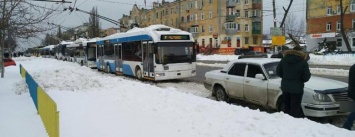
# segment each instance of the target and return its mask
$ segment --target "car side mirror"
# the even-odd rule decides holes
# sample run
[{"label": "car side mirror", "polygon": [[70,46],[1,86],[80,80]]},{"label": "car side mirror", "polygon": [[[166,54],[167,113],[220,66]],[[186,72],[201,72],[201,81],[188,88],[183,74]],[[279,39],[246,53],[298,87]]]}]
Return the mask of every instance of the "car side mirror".
[{"label": "car side mirror", "polygon": [[265,78],[263,74],[256,74],[255,77],[256,79],[265,80]]}]

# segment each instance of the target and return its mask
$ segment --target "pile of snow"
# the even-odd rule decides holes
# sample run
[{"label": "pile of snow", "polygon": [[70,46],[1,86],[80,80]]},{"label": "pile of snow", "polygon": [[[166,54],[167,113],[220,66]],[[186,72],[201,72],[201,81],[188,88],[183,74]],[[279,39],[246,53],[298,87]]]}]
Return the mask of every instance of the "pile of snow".
[{"label": "pile of snow", "polygon": [[[310,59],[308,62],[309,64],[320,65],[337,65],[350,66],[354,64],[355,64],[355,54],[345,54],[327,55],[320,55],[308,54],[310,55]],[[201,61],[205,60],[218,61],[229,61],[238,59],[239,55],[220,55],[216,54],[212,55],[206,55],[198,54],[197,56],[197,60],[201,60]],[[272,54],[268,54],[269,58],[271,55]]]},{"label": "pile of snow", "polygon": [[[218,136],[223,137],[239,136],[258,137],[270,136],[277,137],[282,137],[286,136],[290,137],[309,136],[315,137],[336,136],[354,136],[355,133],[329,124],[321,124],[305,119],[296,119],[288,115],[281,113],[275,113],[271,114],[243,107],[216,101],[182,92],[176,87],[166,87],[162,88],[150,83],[145,83],[125,77],[101,73],[78,65],[74,63],[59,61],[53,59],[39,58],[27,58],[29,59],[18,58],[16,60],[18,64],[22,64],[34,78],[54,100],[57,104],[60,112],[60,135],[67,137],[76,137],[80,136],[91,137],[103,136],[108,137],[126,136],[143,137],[210,137],[214,137]],[[182,90],[184,85],[180,85]]]}]

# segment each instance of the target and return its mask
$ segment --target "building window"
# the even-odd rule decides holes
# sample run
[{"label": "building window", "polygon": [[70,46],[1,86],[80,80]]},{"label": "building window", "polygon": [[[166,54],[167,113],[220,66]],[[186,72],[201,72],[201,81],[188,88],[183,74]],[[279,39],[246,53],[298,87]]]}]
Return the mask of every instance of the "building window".
[{"label": "building window", "polygon": [[340,32],[341,27],[340,29],[341,25],[340,21],[337,21],[337,27],[336,27],[338,32],[339,30]]},{"label": "building window", "polygon": [[236,17],[240,17],[240,10],[236,10],[235,15]]},{"label": "building window", "polygon": [[341,13],[341,9],[339,8],[341,8],[339,4],[337,7],[337,13],[340,14]]},{"label": "building window", "polygon": [[249,30],[249,25],[247,24],[245,24],[245,32],[248,32]]},{"label": "building window", "polygon": [[212,11],[209,11],[209,18],[212,18]]},{"label": "building window", "polygon": [[184,7],[185,6],[181,5],[181,12],[184,11]]},{"label": "building window", "polygon": [[212,32],[212,26],[210,24],[209,28],[209,32]]},{"label": "building window", "polygon": [[198,19],[198,14],[195,14],[195,21],[199,20]]},{"label": "building window", "polygon": [[257,37],[253,37],[253,44],[257,44],[257,39],[258,41]]},{"label": "building window", "polygon": [[204,27],[205,26],[201,26],[201,32],[205,32]]},{"label": "building window", "polygon": [[181,21],[183,24],[184,20],[184,17],[181,17]]},{"label": "building window", "polygon": [[327,11],[327,15],[331,15],[332,13],[332,7],[330,6],[328,6]]},{"label": "building window", "polygon": [[245,44],[249,44],[249,37],[245,37]]},{"label": "building window", "polygon": [[249,0],[245,0],[245,4],[249,4]]},{"label": "building window", "polygon": [[337,47],[342,47],[342,39],[337,39]]},{"label": "building window", "polygon": [[196,0],[195,3],[195,7],[197,10],[198,6],[198,1]]},{"label": "building window", "polygon": [[201,13],[201,20],[204,20],[204,13]]},{"label": "building window", "polygon": [[352,38],[352,46],[355,47],[355,38]]},{"label": "building window", "polygon": [[237,23],[233,22],[227,22],[229,23],[225,23],[225,28],[228,29],[237,29]]},{"label": "building window", "polygon": [[245,16],[243,17],[247,18],[249,17],[249,16],[247,9],[245,12]]},{"label": "building window", "polygon": [[201,0],[201,5],[203,8],[204,4],[204,0]]},{"label": "building window", "polygon": [[353,12],[355,11],[355,0],[352,0],[351,3],[350,7],[350,11]]},{"label": "building window", "polygon": [[192,15],[194,14],[190,15],[190,21],[193,21],[194,19],[194,15]]},{"label": "building window", "polygon": [[331,22],[327,22],[326,25],[326,31],[330,31],[331,29]]},{"label": "building window", "polygon": [[237,25],[237,31],[240,31],[240,24],[236,23]]},{"label": "building window", "polygon": [[355,29],[355,19],[353,19],[352,22],[352,30],[355,30],[354,27]]},{"label": "building window", "polygon": [[191,29],[190,27],[190,32],[193,33],[198,33],[198,27],[192,27]]},{"label": "building window", "polygon": [[209,4],[212,4],[212,0],[209,0]]},{"label": "building window", "polygon": [[239,4],[241,3],[241,0],[236,0],[236,3]]}]

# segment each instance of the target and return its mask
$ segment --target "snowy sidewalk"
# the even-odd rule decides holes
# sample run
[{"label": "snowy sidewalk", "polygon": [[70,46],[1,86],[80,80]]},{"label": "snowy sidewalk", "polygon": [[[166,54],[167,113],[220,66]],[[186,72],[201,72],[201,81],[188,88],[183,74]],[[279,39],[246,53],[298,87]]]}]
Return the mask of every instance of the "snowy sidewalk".
[{"label": "snowy sidewalk", "polygon": [[5,74],[4,78],[0,78],[0,136],[5,137],[46,137],[48,136],[45,129],[41,119],[30,96],[29,92],[20,92],[23,94],[16,94],[16,91],[26,90],[25,81],[21,76],[19,72],[19,64],[16,66],[5,67]]}]

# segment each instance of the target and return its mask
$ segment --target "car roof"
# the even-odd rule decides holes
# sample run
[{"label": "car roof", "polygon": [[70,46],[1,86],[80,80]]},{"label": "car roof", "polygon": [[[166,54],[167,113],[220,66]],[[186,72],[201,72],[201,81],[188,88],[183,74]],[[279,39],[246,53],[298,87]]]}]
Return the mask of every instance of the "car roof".
[{"label": "car roof", "polygon": [[250,63],[262,65],[263,64],[275,62],[278,62],[282,59],[276,58],[244,58],[242,59],[232,60],[228,63],[227,64],[223,69],[224,71],[228,71],[229,68],[232,64],[237,63]]}]

